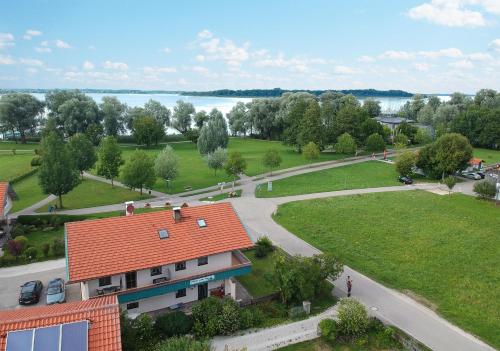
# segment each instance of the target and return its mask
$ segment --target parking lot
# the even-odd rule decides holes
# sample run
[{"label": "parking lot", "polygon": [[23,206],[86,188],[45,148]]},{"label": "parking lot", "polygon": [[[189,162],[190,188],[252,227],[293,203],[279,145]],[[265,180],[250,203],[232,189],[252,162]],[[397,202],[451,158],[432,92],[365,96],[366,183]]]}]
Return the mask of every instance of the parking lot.
[{"label": "parking lot", "polygon": [[[50,268],[50,269],[22,274],[23,270],[29,272],[28,268],[23,268],[22,266],[3,269],[0,275],[0,310],[26,307],[18,305],[20,286],[26,282],[34,280],[38,280],[42,281],[44,288],[39,303],[31,306],[46,305],[46,291],[49,281],[56,278],[61,278],[65,279],[66,275],[66,270],[56,259]],[[76,301],[81,299],[79,284],[66,285],[66,301]]]}]

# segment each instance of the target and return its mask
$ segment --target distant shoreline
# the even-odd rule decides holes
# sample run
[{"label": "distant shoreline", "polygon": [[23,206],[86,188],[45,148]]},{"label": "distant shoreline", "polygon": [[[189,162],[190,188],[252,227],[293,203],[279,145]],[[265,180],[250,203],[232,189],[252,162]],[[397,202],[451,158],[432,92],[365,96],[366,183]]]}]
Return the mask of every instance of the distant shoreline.
[{"label": "distant shoreline", "polygon": [[[190,96],[230,98],[255,98],[278,97],[287,92],[306,92],[318,96],[327,91],[338,92],[346,94],[351,94],[357,97],[366,98],[388,97],[405,98],[411,97],[415,94],[400,90],[387,90],[363,89],[341,90],[297,90],[299,89],[289,90],[277,88],[275,89],[260,89],[238,90],[230,90],[226,89],[222,90],[206,91],[177,91],[155,90],[118,89],[77,89],[84,93],[119,94],[172,94],[186,96]],[[0,89],[0,94],[13,93],[13,92],[32,93],[44,94],[50,91],[57,90],[67,90],[65,89],[37,89],[26,88],[22,89]]]}]

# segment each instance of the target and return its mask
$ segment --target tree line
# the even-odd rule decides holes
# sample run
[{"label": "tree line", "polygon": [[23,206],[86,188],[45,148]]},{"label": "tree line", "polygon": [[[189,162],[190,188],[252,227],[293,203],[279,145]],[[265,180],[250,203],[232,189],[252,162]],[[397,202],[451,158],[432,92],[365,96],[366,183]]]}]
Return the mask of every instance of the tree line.
[{"label": "tree line", "polygon": [[399,112],[400,116],[434,128],[437,136],[449,133],[459,133],[467,137],[473,146],[494,149],[500,149],[500,92],[490,89],[481,89],[473,97],[460,93],[453,93],[448,101],[442,102],[437,96],[432,96],[427,99],[420,95],[416,95],[408,102],[403,106]]}]

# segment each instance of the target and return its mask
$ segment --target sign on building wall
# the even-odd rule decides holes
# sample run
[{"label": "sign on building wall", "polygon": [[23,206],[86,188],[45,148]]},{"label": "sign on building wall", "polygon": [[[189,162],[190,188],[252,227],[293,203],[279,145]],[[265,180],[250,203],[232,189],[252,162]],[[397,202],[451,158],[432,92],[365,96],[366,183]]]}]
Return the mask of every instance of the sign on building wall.
[{"label": "sign on building wall", "polygon": [[190,280],[189,284],[192,285],[196,285],[207,282],[215,280],[215,275],[211,275],[209,276],[203,277],[191,280]]}]

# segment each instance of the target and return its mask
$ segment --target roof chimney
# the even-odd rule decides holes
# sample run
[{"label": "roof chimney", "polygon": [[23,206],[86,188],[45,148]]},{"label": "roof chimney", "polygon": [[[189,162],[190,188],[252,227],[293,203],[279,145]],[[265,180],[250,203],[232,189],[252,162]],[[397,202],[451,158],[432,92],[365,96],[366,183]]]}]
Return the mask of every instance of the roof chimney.
[{"label": "roof chimney", "polygon": [[126,216],[130,216],[133,215],[134,211],[134,201],[126,201],[125,204]]},{"label": "roof chimney", "polygon": [[179,206],[173,208],[173,218],[176,222],[181,220],[182,215],[181,212],[181,207],[177,207]]}]

